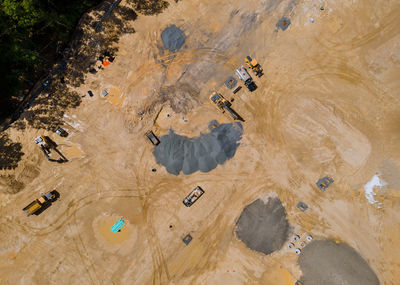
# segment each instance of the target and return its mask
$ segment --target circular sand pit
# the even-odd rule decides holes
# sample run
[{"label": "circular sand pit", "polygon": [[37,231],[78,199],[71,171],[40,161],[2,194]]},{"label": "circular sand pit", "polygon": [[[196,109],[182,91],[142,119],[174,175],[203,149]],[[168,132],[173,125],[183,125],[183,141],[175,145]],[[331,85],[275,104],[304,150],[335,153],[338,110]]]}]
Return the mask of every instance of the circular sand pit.
[{"label": "circular sand pit", "polygon": [[185,36],[179,28],[174,25],[171,25],[164,30],[161,35],[162,40],[165,48],[171,51],[171,52],[175,52],[179,50],[183,45],[185,40]]},{"label": "circular sand pit", "polygon": [[238,142],[241,138],[242,134],[242,126],[239,122],[224,124],[220,124],[216,121],[212,121],[209,126],[210,133],[202,134],[198,137],[190,138],[175,134],[171,129],[170,134],[160,137],[160,144],[156,146],[153,153],[158,163],[164,165],[169,173],[177,175],[182,171],[185,174],[190,174],[199,170],[203,172],[208,172],[217,167],[218,164],[222,164],[229,159],[233,157],[239,144]]},{"label": "circular sand pit", "polygon": [[93,227],[94,233],[96,238],[103,247],[112,250],[118,248],[122,245],[126,246],[128,244],[133,245],[137,238],[137,229],[132,226],[127,220],[123,220],[127,223],[120,231],[121,232],[113,233],[110,228],[120,219],[120,216],[113,216],[103,215],[96,218],[93,222]]},{"label": "circular sand pit", "polygon": [[322,284],[327,285],[340,285],[345,284],[352,285],[356,285],[360,284],[365,285],[378,285],[379,281],[377,277],[366,261],[365,261],[355,249],[343,243],[338,244],[330,240],[321,240],[317,241],[313,241],[303,249],[302,253],[299,258],[298,262],[303,273],[301,280],[304,284],[311,285],[318,285]]},{"label": "circular sand pit", "polygon": [[236,233],[239,239],[243,241],[250,249],[267,254],[269,254],[281,248],[285,243],[288,237],[289,229],[289,224],[286,218],[286,213],[281,201],[277,198],[269,198],[267,203],[260,199],[258,199],[249,205],[245,207],[237,222],[237,226]]}]

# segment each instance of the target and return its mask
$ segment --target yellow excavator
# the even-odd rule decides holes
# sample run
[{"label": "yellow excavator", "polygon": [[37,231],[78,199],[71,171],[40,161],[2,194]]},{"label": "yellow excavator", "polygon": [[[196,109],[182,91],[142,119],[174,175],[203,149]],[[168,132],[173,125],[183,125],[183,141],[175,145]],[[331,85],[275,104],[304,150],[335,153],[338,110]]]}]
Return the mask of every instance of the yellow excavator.
[{"label": "yellow excavator", "polygon": [[[39,136],[39,137],[34,140],[34,141],[40,148],[44,154],[46,158],[50,161],[55,161],[59,163],[67,162],[68,161],[66,157],[57,149],[57,144],[53,141],[47,136]],[[58,154],[58,157],[53,157],[52,150],[54,150],[54,152]]]},{"label": "yellow excavator", "polygon": [[221,94],[217,92],[213,92],[209,98],[211,102],[213,102],[219,110],[223,113],[225,113],[225,111],[229,111],[228,112],[234,120],[239,120],[243,121],[243,120],[231,107],[232,104],[224,98]]},{"label": "yellow excavator", "polygon": [[263,70],[259,63],[258,64],[257,60],[253,59],[249,56],[246,56],[245,60],[247,64],[253,71],[256,75],[256,76],[261,77],[263,74]]}]

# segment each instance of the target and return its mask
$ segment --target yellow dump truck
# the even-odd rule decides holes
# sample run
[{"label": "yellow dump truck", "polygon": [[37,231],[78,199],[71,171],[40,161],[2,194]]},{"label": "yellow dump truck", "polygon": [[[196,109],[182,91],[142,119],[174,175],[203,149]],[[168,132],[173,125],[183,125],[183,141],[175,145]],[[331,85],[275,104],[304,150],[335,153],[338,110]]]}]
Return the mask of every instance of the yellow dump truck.
[{"label": "yellow dump truck", "polygon": [[42,195],[40,198],[35,200],[23,209],[27,216],[33,215],[32,214],[36,213],[46,205],[47,203],[51,203],[52,200],[56,198],[56,193],[55,195],[54,191],[52,191]]}]

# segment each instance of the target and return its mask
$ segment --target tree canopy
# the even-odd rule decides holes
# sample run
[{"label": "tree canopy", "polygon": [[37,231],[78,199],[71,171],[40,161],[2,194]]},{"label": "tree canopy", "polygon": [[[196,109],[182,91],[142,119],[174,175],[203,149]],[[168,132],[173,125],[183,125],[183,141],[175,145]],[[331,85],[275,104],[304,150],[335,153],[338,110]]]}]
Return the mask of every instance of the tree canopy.
[{"label": "tree canopy", "polygon": [[1,86],[0,101],[0,120],[10,115],[18,102],[18,94],[21,90],[31,87],[36,80],[45,74],[46,70],[52,65],[59,55],[56,51],[61,51],[68,41],[80,17],[88,8],[101,2],[101,0],[2,0],[0,6],[0,82]]}]

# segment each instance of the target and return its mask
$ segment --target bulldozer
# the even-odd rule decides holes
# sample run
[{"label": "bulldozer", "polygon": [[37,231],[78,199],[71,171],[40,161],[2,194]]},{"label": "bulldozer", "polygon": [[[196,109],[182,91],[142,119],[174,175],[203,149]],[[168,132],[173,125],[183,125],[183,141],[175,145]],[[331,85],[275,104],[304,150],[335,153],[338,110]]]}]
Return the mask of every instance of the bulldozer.
[{"label": "bulldozer", "polygon": [[219,110],[224,114],[226,110],[229,113],[234,120],[243,120],[231,107],[232,104],[223,97],[220,93],[216,92],[215,92],[213,93],[212,93],[210,97],[209,96],[210,101],[214,103]]},{"label": "bulldozer", "polygon": [[257,60],[253,59],[249,56],[246,56],[245,60],[250,69],[257,75],[255,76],[261,77],[263,74],[263,70],[259,63],[258,64]]},{"label": "bulldozer", "polygon": [[[55,161],[61,163],[66,162],[68,161],[64,155],[58,150],[57,149],[57,144],[51,140],[48,136],[39,136],[39,137],[34,140],[34,141],[40,148],[44,154],[46,158],[50,161]],[[58,158],[56,159],[54,158],[51,150],[55,150],[53,151],[58,154]]]}]

